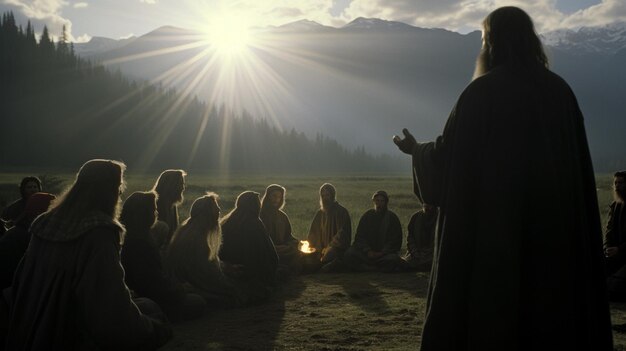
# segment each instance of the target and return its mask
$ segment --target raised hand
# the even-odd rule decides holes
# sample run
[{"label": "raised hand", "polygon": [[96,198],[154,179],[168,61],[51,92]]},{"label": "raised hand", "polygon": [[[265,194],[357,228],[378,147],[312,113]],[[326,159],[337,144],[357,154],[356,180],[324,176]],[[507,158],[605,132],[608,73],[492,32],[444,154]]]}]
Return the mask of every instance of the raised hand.
[{"label": "raised hand", "polygon": [[398,147],[401,151],[407,154],[411,155],[414,148],[417,143],[415,139],[412,134],[408,131],[405,127],[402,131],[404,135],[404,139],[394,134],[393,141]]}]

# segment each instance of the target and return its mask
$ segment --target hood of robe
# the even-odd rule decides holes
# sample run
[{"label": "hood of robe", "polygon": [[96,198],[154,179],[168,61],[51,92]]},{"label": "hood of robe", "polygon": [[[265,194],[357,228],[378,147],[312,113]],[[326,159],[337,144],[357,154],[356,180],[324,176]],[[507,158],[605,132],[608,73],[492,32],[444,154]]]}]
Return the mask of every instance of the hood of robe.
[{"label": "hood of robe", "polygon": [[30,229],[32,234],[49,241],[61,242],[74,240],[80,237],[86,233],[97,227],[107,227],[119,233],[120,239],[120,244],[123,242],[124,228],[119,222],[102,212],[91,212],[79,221],[69,221],[54,215],[54,213],[46,213],[38,217],[32,224]]}]

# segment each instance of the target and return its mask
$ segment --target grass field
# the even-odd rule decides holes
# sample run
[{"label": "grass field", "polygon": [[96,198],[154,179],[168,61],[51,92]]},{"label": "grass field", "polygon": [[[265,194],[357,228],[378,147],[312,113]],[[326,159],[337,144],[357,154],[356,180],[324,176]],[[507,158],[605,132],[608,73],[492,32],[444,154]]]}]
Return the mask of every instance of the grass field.
[{"label": "grass field", "polygon": [[[425,306],[428,281],[428,273],[412,273],[390,274],[364,273],[360,274],[316,274],[297,277],[279,287],[268,303],[251,307],[212,311],[202,318],[176,325],[174,337],[162,350],[321,350],[332,351],[355,350],[416,350],[419,346]],[[268,184],[279,183],[287,188],[287,203],[285,209],[291,219],[295,236],[304,238],[318,205],[318,189],[323,182],[331,182],[337,187],[339,200],[350,212],[355,227],[362,212],[371,207],[370,194],[379,189],[387,190],[391,197],[390,208],[396,212],[405,228],[412,213],[420,207],[412,191],[411,179],[407,176],[334,176],[328,177],[308,176],[290,177],[238,176],[229,178],[201,176],[190,173],[184,202],[181,208],[181,219],[186,217],[192,200],[206,191],[216,191],[221,197],[221,204],[224,214],[233,207],[236,196],[244,190],[252,190],[262,193]],[[24,174],[0,174],[0,205],[18,197],[17,184]],[[604,221],[605,211],[612,198],[611,191],[612,175],[597,175],[597,181],[599,202]],[[157,175],[141,176],[130,174],[127,178],[125,197],[134,191],[149,189]],[[65,174],[43,175],[49,185],[48,191],[56,193],[69,183],[72,176]],[[626,304],[611,304],[612,319],[614,323],[626,323]],[[626,350],[626,334],[615,333],[616,350]]]},{"label": "grass field", "polygon": [[[314,215],[319,206],[319,198],[318,191],[321,184],[328,181],[337,187],[337,199],[350,213],[354,231],[361,215],[368,209],[372,207],[371,196],[376,190],[386,190],[390,196],[389,208],[398,215],[405,230],[411,215],[421,207],[412,191],[411,179],[408,175],[374,176],[361,175],[345,176],[293,176],[289,177],[251,176],[214,177],[196,175],[191,172],[187,178],[187,187],[183,204],[179,209],[181,220],[187,218],[190,205],[194,199],[208,191],[217,192],[219,196],[223,215],[232,209],[237,195],[246,190],[258,191],[262,196],[267,185],[277,183],[287,188],[285,212],[289,215],[295,237],[305,238]],[[28,174],[10,173],[0,173],[0,208],[19,197],[18,185],[21,178]],[[597,179],[598,199],[604,224],[608,206],[612,200],[612,176],[608,174],[598,174]],[[125,198],[135,191],[150,189],[158,175],[135,175],[131,173],[126,176],[127,188],[123,196]],[[72,174],[40,174],[46,191],[58,193],[74,179]]]}]

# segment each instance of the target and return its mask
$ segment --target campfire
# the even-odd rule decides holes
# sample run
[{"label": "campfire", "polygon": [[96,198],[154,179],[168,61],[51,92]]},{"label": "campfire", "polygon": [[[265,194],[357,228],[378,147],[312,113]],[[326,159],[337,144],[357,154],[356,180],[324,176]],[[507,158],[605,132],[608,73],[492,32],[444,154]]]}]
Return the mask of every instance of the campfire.
[{"label": "campfire", "polygon": [[316,249],[309,246],[309,242],[306,240],[301,240],[300,242],[301,246],[300,247],[300,251],[307,254],[312,253],[316,251]]}]

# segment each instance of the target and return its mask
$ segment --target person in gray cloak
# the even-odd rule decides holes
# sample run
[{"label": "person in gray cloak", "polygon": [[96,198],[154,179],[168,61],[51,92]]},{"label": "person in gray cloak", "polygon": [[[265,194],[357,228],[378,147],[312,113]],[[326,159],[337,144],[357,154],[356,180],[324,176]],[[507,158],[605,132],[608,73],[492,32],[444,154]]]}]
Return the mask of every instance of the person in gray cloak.
[{"label": "person in gray cloak", "polygon": [[564,80],[549,70],[547,59],[530,17],[521,8],[502,7],[489,14],[483,22],[483,44],[476,66],[475,77],[459,98],[448,119],[442,135],[434,142],[420,143],[404,128],[404,138],[394,136],[395,145],[413,158],[414,191],[421,201],[440,207],[433,267],[429,288],[426,317],[422,333],[421,350],[612,350],[612,335],[604,272],[602,237],[594,175],[581,112],[573,92]]},{"label": "person in gray cloak", "polygon": [[124,283],[124,272],[120,263],[120,249],[123,239],[124,229],[117,219],[119,208],[119,198],[124,185],[123,176],[125,165],[117,161],[96,159],[86,162],[79,171],[73,184],[57,201],[52,204],[50,210],[36,219],[30,229],[32,236],[29,247],[18,267],[10,290],[5,290],[9,308],[9,324],[6,345],[6,350],[83,350],[87,349],[110,350],[153,350],[166,343],[172,335],[171,326],[157,304],[148,299],[132,301],[129,289]]}]

